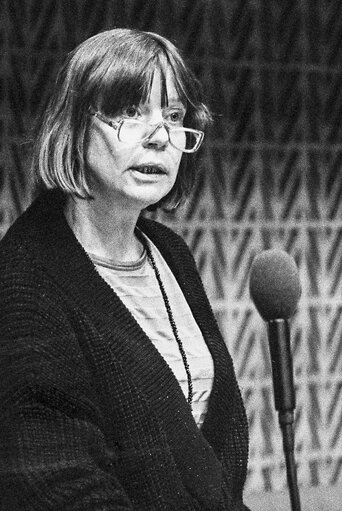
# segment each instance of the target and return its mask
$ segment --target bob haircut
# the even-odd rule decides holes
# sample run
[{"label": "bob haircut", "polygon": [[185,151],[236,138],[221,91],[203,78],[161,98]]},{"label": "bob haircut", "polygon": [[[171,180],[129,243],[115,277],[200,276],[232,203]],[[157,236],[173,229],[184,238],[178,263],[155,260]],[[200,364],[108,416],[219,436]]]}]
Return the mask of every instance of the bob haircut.
[{"label": "bob haircut", "polygon": [[[122,108],[148,100],[155,70],[160,70],[162,79],[162,102],[167,105],[166,70],[171,69],[177,93],[187,109],[183,126],[203,130],[211,121],[211,116],[207,107],[203,104],[201,89],[197,80],[185,63],[180,53],[172,43],[158,34],[131,29],[114,29],[99,33],[80,44],[68,55],[57,76],[54,91],[46,109],[36,141],[32,164],[32,169],[36,176],[40,185],[47,188],[57,188],[68,194],[74,194],[85,199],[92,199],[91,191],[87,182],[87,173],[85,157],[89,122],[89,109],[94,108],[109,117],[117,115]],[[195,180],[195,153],[183,153],[176,181],[172,189],[166,197],[148,209],[175,207],[189,195]]]}]

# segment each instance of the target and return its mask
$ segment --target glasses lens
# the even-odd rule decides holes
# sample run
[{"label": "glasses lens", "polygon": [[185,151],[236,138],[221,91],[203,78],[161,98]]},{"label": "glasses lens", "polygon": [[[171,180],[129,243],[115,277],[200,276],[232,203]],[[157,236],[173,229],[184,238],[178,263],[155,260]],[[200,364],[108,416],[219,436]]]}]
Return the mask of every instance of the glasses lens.
[{"label": "glasses lens", "polygon": [[200,133],[195,132],[188,130],[185,128],[178,128],[170,130],[169,134],[170,140],[173,146],[182,151],[194,151],[198,149],[202,138]]},{"label": "glasses lens", "polygon": [[124,120],[120,126],[118,134],[118,139],[122,142],[130,144],[134,144],[144,139],[148,130],[147,125],[144,123],[132,120],[132,121],[128,120]]}]

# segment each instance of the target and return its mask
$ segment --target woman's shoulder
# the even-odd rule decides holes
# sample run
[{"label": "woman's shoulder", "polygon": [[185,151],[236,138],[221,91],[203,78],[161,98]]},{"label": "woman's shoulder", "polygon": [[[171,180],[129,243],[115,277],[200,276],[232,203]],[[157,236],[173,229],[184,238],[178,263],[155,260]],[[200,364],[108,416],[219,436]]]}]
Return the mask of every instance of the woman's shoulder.
[{"label": "woman's shoulder", "polygon": [[46,280],[50,281],[46,283],[47,287],[51,286],[51,282],[47,277],[45,270],[49,263],[48,259],[47,247],[57,245],[57,240],[60,236],[58,224],[58,217],[57,208],[51,203],[50,194],[44,194],[37,197],[23,213],[13,222],[0,242],[0,283],[1,287],[11,285],[20,284],[21,287],[27,285],[34,289],[38,288],[38,282]]},{"label": "woman's shoulder", "polygon": [[43,234],[44,228],[52,229],[49,223],[52,218],[52,216],[58,214],[58,205],[60,200],[56,193],[52,191],[47,191],[34,198],[28,207],[14,221],[0,241],[0,253],[6,250],[17,249],[19,245],[29,245],[30,241],[38,240],[39,234]]}]

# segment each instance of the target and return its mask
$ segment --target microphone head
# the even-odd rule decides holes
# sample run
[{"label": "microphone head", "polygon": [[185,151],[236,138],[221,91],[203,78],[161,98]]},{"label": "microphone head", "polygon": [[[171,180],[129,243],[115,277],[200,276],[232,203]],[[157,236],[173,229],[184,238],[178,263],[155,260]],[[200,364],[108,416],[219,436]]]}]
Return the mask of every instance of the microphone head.
[{"label": "microphone head", "polygon": [[284,251],[277,249],[270,249],[262,252],[255,257],[252,264],[250,274],[250,293],[256,308],[261,316],[265,321],[269,321],[277,319],[289,319],[295,312],[301,293],[301,287],[298,269],[294,260],[291,256]]}]

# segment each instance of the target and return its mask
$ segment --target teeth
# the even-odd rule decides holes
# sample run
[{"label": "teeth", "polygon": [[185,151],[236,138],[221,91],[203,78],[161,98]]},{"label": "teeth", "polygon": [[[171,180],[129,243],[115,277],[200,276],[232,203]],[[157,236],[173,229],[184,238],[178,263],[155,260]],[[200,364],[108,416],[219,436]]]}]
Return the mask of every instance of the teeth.
[{"label": "teeth", "polygon": [[161,173],[161,171],[158,167],[148,166],[144,166],[140,167],[137,167],[137,170],[142,173],[147,174],[157,173]]}]

